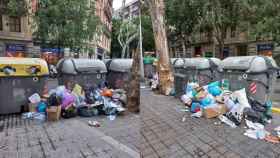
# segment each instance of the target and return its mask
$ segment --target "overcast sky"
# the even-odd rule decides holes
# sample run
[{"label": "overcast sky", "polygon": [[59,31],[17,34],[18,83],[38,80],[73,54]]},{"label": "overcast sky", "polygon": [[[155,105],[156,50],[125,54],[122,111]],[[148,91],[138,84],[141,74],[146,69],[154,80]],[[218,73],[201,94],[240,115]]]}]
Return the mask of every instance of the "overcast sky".
[{"label": "overcast sky", "polygon": [[[122,5],[122,0],[113,0],[113,8],[116,9],[120,8]],[[128,3],[132,1],[133,0],[126,0],[126,3]]]}]

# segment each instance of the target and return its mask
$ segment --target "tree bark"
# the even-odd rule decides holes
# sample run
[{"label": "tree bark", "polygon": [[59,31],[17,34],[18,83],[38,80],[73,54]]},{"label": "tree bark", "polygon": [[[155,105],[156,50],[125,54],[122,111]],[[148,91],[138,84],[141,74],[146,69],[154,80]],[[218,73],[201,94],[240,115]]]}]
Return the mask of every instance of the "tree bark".
[{"label": "tree bark", "polygon": [[140,111],[140,75],[140,51],[138,46],[136,49],[133,49],[132,54],[133,58],[132,73],[131,79],[129,83],[128,96],[128,111],[137,113],[138,112]]},{"label": "tree bark", "polygon": [[164,0],[146,0],[149,6],[149,9],[152,21],[154,35],[155,39],[156,51],[159,55],[159,60],[157,70],[158,70],[159,78],[159,88],[161,93],[167,95],[169,94],[172,89],[173,85],[173,77],[170,65],[169,56],[169,52],[167,39],[165,21],[165,9]]}]

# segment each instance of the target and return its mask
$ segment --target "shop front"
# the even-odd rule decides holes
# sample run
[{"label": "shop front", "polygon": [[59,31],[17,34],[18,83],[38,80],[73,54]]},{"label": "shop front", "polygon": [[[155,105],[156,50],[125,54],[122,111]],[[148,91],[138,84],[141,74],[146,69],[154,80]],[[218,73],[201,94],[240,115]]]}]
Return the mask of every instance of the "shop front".
[{"label": "shop front", "polygon": [[5,52],[5,56],[8,57],[25,57],[27,56],[26,53],[27,55],[26,50],[26,45],[22,44],[6,44]]},{"label": "shop front", "polygon": [[271,56],[272,56],[272,53],[274,46],[272,43],[267,43],[265,44],[257,44],[257,51],[258,55]]},{"label": "shop front", "polygon": [[60,48],[42,48],[41,51],[41,58],[47,61],[48,64],[51,64],[56,65],[58,61],[62,58],[63,58],[63,55],[64,49]]}]

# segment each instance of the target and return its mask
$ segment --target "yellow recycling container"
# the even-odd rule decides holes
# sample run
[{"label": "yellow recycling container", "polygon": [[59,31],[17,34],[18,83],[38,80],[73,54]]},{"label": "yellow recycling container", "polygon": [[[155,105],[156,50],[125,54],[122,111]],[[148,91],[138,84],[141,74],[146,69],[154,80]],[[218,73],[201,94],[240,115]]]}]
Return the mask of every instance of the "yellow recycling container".
[{"label": "yellow recycling container", "polygon": [[44,89],[44,87],[47,83],[47,81],[49,74],[48,66],[45,60],[37,58],[18,58],[4,57],[0,57],[0,114],[4,114],[17,113],[22,112],[23,106],[28,104],[28,99],[32,94],[36,93],[41,94]]}]

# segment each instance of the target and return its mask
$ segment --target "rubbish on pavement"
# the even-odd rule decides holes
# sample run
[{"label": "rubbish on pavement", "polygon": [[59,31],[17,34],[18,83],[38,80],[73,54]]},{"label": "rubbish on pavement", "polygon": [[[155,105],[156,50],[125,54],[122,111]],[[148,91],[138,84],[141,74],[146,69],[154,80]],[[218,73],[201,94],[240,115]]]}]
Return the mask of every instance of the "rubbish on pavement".
[{"label": "rubbish on pavement", "polygon": [[96,127],[100,127],[101,126],[99,122],[97,121],[90,121],[92,120],[88,121],[88,125],[91,126]]},{"label": "rubbish on pavement", "polygon": [[41,101],[41,102],[38,103],[37,107],[37,111],[41,113],[42,113],[46,112],[47,104],[46,103]]},{"label": "rubbish on pavement", "polygon": [[29,112],[37,112],[37,103],[30,103],[28,104]]},{"label": "rubbish on pavement", "polygon": [[47,113],[47,117],[48,121],[58,121],[60,118],[61,110],[61,106],[49,106],[46,111]]},{"label": "rubbish on pavement", "polygon": [[45,114],[36,112],[26,112],[28,113],[23,113],[22,116],[23,119],[32,119],[42,121],[46,120],[45,119]]},{"label": "rubbish on pavement", "polygon": [[203,113],[204,117],[209,119],[212,118],[219,117],[217,116],[222,115],[226,113],[227,111],[227,109],[225,105],[223,104],[216,104],[214,105],[205,107],[204,109],[203,107]]},{"label": "rubbish on pavement", "polygon": [[66,107],[68,108],[63,109],[62,107],[61,115],[62,117],[68,119],[74,117],[78,116],[77,115],[77,111],[76,107],[75,107],[72,105],[68,106]]},{"label": "rubbish on pavement", "polygon": [[186,120],[186,116],[185,114],[182,118],[182,122],[185,122]]},{"label": "rubbish on pavement", "polygon": [[268,134],[264,129],[260,129],[256,130],[252,129],[248,129],[244,134],[244,135],[254,139],[265,139],[267,134]]},{"label": "rubbish on pavement", "polygon": [[181,100],[185,105],[190,106],[192,102],[192,100],[189,96],[185,95],[182,95],[181,98]]},{"label": "rubbish on pavement", "polygon": [[266,141],[277,144],[280,143],[280,141],[278,137],[271,135],[267,135],[265,138]]},{"label": "rubbish on pavement", "polygon": [[245,122],[248,128],[256,130],[259,130],[264,129],[264,125],[263,125],[259,123],[253,123],[252,121],[246,120],[245,121]]},{"label": "rubbish on pavement", "polygon": [[191,112],[195,113],[199,111],[200,111],[201,106],[200,103],[196,102],[193,102],[191,105]]},{"label": "rubbish on pavement", "polygon": [[234,128],[238,127],[230,120],[226,117],[222,115],[221,115],[217,117],[221,120],[220,121],[228,125],[233,128]]},{"label": "rubbish on pavement", "polygon": [[112,97],[113,95],[113,94],[112,90],[108,89],[103,89],[101,93],[102,96],[108,97]]},{"label": "rubbish on pavement", "polygon": [[35,104],[40,102],[41,100],[41,98],[39,94],[37,93],[36,93],[32,95],[28,98],[31,103]]},{"label": "rubbish on pavement", "polygon": [[201,110],[197,112],[192,114],[191,117],[200,118],[202,115],[202,111]]},{"label": "rubbish on pavement", "polygon": [[248,108],[250,108],[251,107],[247,98],[246,91],[244,87],[243,89],[236,91],[233,92],[232,96],[238,101],[241,106],[240,109],[241,107],[240,111],[244,111],[242,110],[247,107]]},{"label": "rubbish on pavement", "polygon": [[116,119],[116,115],[108,115],[109,120],[112,121]]}]

